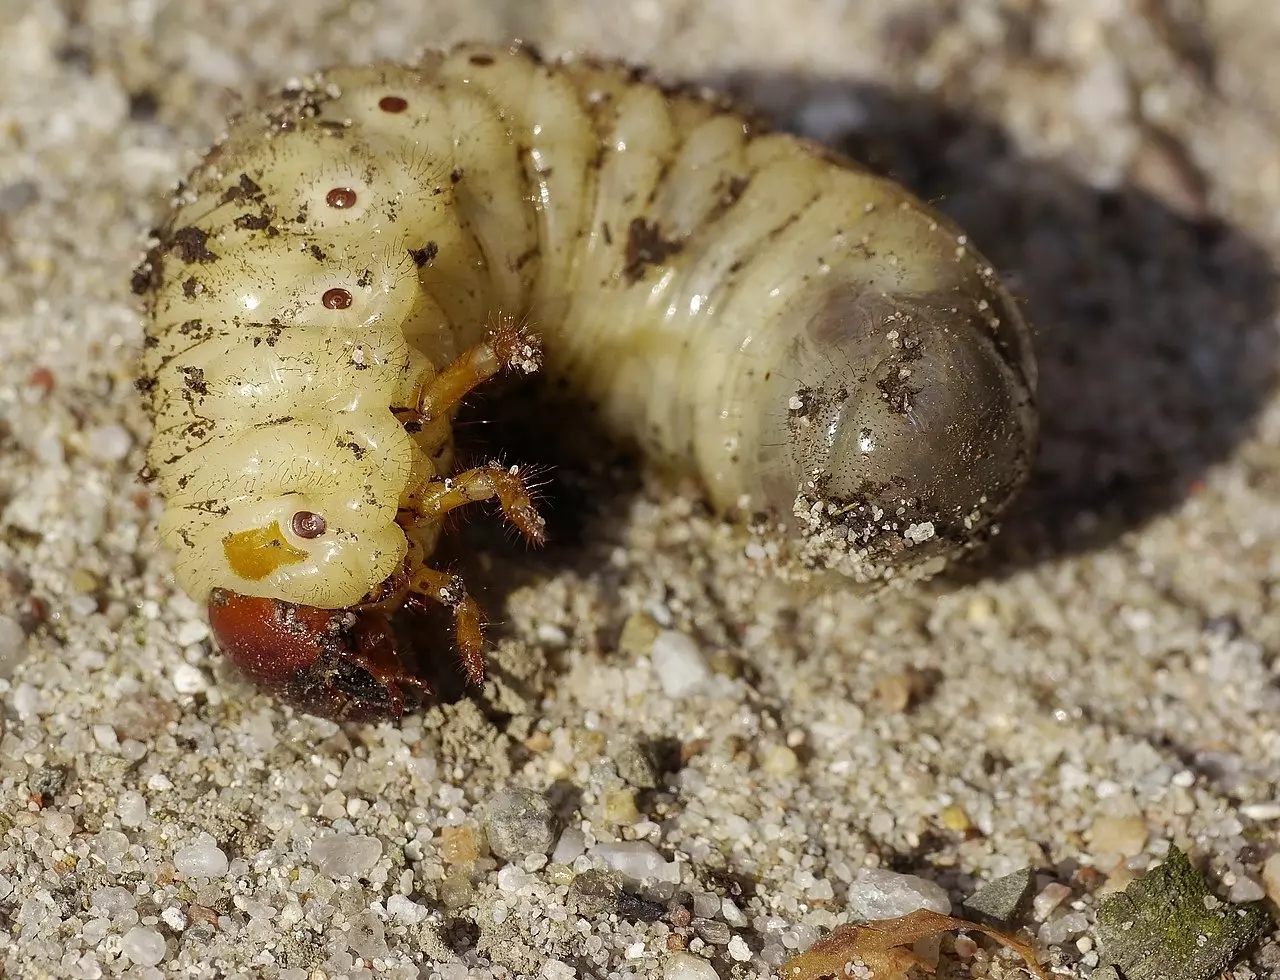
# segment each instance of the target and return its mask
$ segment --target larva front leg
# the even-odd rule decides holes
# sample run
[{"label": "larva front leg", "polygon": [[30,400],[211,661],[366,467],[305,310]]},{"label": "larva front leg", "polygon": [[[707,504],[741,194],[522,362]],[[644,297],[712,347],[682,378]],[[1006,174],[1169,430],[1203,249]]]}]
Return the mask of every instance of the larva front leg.
[{"label": "larva front leg", "polygon": [[542,351],[537,337],[511,320],[507,320],[494,329],[486,339],[466,350],[444,370],[415,384],[414,389],[418,393],[412,410],[425,422],[441,421],[475,389],[504,370],[516,369],[528,375],[536,372],[540,366]]},{"label": "larva front leg", "polygon": [[467,349],[443,370],[425,369],[412,388],[412,405],[396,410],[398,416],[416,427],[419,443],[433,458],[451,439],[450,421],[452,414],[471,392],[503,371],[514,370],[531,375],[540,368],[542,353],[541,344],[536,336],[511,319],[504,319],[484,340]]},{"label": "larva front leg", "polygon": [[453,611],[458,655],[470,685],[477,687],[484,682],[485,662],[483,652],[483,618],[478,605],[468,592],[462,578],[423,565],[411,577],[409,589],[409,602],[421,603],[423,599],[432,600],[448,607]]}]

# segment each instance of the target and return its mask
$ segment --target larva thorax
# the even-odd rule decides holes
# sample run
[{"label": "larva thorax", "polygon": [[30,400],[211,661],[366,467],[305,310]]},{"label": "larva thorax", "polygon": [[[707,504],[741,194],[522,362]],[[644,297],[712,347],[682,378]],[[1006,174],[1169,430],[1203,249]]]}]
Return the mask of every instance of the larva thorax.
[{"label": "larva thorax", "polygon": [[[149,460],[167,504],[160,533],[177,555],[177,580],[198,600],[216,590],[336,610],[362,604],[432,552],[453,464],[449,411],[422,413],[426,390],[449,388],[448,371],[467,356],[469,384],[496,371],[481,343],[494,323],[527,322],[545,344],[545,374],[596,411],[600,428],[701,479],[719,509],[767,513],[792,525],[802,561],[875,579],[956,551],[1001,509],[1026,477],[1035,437],[1034,369],[1024,322],[992,271],[956,228],[894,184],[789,135],[766,132],[709,98],[661,89],[620,68],[581,61],[547,65],[523,49],[469,45],[408,67],[387,64],[325,71],[232,121],[227,135],[192,174],[134,281],[151,314],[141,382],[157,424]],[[521,506],[496,469],[471,489],[500,497],[510,518]],[[525,361],[505,333],[505,364]]]},{"label": "larva thorax", "polygon": [[[414,404],[416,385],[460,352],[459,320],[478,335],[487,318],[483,255],[470,240],[439,261],[452,286],[447,290],[427,288],[419,272],[461,241],[449,168],[431,167],[416,146],[420,130],[439,143],[439,124],[425,117],[388,136],[379,132],[386,77],[375,87],[352,84],[341,101],[332,89],[288,93],[251,126],[234,129],[191,181],[165,232],[169,256],[151,256],[152,268],[166,270],[152,302],[154,321],[142,369],[154,382],[152,397],[157,426],[150,458],[168,505],[161,531],[178,555],[178,580],[200,599],[214,587],[332,608],[354,605],[398,568],[410,547],[396,517],[415,485],[450,471],[448,439],[429,455],[392,411]],[[300,538],[291,527],[297,513],[322,514],[327,532],[313,539]],[[430,551],[433,528],[418,526],[419,546]]]}]

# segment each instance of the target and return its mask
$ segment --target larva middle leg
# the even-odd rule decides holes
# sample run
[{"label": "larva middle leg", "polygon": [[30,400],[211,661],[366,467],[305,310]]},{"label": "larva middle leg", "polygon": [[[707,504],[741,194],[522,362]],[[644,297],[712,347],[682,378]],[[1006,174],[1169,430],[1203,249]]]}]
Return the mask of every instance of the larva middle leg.
[{"label": "larva middle leg", "polygon": [[421,488],[410,492],[409,499],[413,519],[436,525],[447,513],[473,503],[496,499],[505,517],[532,545],[545,544],[546,534],[545,521],[537,511],[529,490],[517,467],[508,468],[499,463],[491,462],[482,466],[466,470],[446,479],[432,481]]},{"label": "larva middle leg", "polygon": [[[989,528],[1027,478],[1036,438],[1035,373],[1027,326],[993,270],[956,226],[898,186],[800,138],[766,131],[713,99],[660,87],[625,67],[585,61],[545,62],[521,47],[466,45],[410,66],[383,64],[323,72],[235,119],[225,139],[192,174],[134,280],[150,316],[141,383],[157,425],[148,460],[167,502],[161,536],[175,553],[177,580],[196,599],[232,594],[319,611],[292,619],[326,631],[325,653],[380,646],[381,621],[368,605],[426,568],[445,512],[478,496],[495,497],[530,538],[541,534],[523,489],[494,469],[454,474],[451,427],[456,402],[503,364],[520,366],[517,354],[484,344],[492,316],[532,325],[545,344],[545,372],[553,387],[594,408],[596,426],[699,481],[720,511],[761,515],[783,527],[794,563],[872,582],[934,570]],[[400,705],[404,698],[385,690],[372,698]]]}]

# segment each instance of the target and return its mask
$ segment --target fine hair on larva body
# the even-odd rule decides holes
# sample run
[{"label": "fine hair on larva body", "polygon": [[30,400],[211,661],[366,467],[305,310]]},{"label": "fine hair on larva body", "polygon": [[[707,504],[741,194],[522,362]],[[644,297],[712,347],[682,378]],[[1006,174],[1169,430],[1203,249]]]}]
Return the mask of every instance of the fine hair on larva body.
[{"label": "fine hair on larva body", "polygon": [[[493,465],[454,488],[452,414],[464,391],[503,368],[541,369],[551,387],[593,407],[593,425],[668,467],[697,476],[716,508],[784,525],[798,560],[867,582],[937,565],[985,529],[1025,481],[1036,440],[1035,371],[1026,325],[992,269],[954,225],[894,183],[793,135],[771,132],[704,94],[664,88],[623,67],[581,59],[547,63],[521,46],[465,45],[408,66],[387,63],[322,71],[242,114],[185,183],[133,282],[150,314],[140,382],[156,425],[147,463],[166,502],[160,537],[174,553],[177,582],[198,602],[222,591],[324,609],[358,607],[430,557],[444,512],[473,499],[498,498],[506,515],[535,540],[541,530],[516,471]],[[440,582],[432,597],[452,603],[459,585]]]}]

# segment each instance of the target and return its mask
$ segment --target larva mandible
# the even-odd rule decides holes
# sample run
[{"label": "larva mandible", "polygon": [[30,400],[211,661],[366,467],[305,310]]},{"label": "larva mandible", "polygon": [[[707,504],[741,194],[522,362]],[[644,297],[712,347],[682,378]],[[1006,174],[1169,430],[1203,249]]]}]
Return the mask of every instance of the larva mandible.
[{"label": "larva mandible", "polygon": [[937,561],[960,549],[999,513],[1027,477],[1036,439],[1035,370],[1027,326],[993,271],[955,226],[897,185],[798,137],[766,131],[709,96],[662,88],[624,67],[576,59],[547,64],[525,47],[466,44],[409,66],[386,64],[324,71],[239,116],[186,182],[133,280],[149,316],[140,383],[156,425],[147,460],[166,502],[160,537],[175,554],[178,584],[208,607],[218,645],[252,678],[305,711],[341,718],[396,716],[431,693],[400,666],[387,615],[403,603],[431,599],[454,608],[459,651],[473,681],[482,677],[479,612],[459,580],[428,567],[443,514],[470,501],[497,498],[509,520],[535,542],[543,531],[518,469],[495,465],[454,473],[451,418],[464,394],[502,369],[537,367],[539,344],[511,323],[533,324],[551,380],[597,407],[604,430],[699,478],[716,507],[788,521],[801,560],[868,581]]}]

